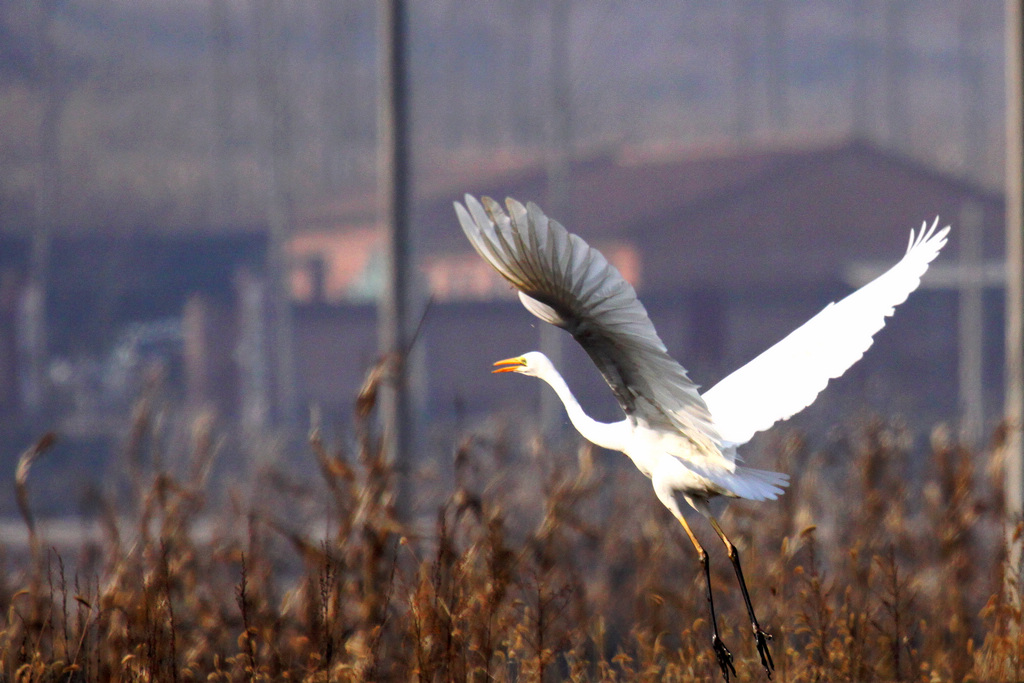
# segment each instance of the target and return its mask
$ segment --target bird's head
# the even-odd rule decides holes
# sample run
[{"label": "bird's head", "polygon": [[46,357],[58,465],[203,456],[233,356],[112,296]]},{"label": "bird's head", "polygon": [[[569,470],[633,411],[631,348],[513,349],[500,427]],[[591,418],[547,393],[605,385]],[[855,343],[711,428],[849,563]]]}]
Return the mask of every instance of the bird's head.
[{"label": "bird's head", "polygon": [[543,376],[548,370],[553,368],[549,359],[543,354],[539,352],[533,351],[520,356],[498,361],[494,364],[495,368],[493,373],[513,372],[530,376]]}]

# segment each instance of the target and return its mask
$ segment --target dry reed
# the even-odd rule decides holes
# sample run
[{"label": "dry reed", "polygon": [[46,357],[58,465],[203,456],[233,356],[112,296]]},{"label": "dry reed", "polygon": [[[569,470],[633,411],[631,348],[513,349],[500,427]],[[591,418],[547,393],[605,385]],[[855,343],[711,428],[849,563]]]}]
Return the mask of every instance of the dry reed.
[{"label": "dry reed", "polygon": [[[425,521],[407,527],[396,517],[394,476],[371,424],[379,372],[360,393],[354,455],[328,444],[315,426],[308,443],[320,475],[316,482],[299,481],[280,467],[267,466],[229,492],[228,503],[218,508],[208,475],[219,450],[211,422],[199,421],[183,475],[163,465],[172,458],[139,456],[160,442],[150,397],[139,404],[128,445],[129,496],[103,495],[104,541],[63,552],[47,551],[28,505],[29,465],[51,442],[48,435],[27,451],[18,472],[18,499],[32,538],[30,556],[0,580],[0,680],[35,681],[384,681],[708,681],[721,677],[710,649],[701,574],[688,542],[638,473],[609,459],[603,467],[590,448],[561,449],[495,432],[466,436],[454,453],[453,484]],[[778,504],[734,504],[724,522],[742,549],[749,583],[773,642],[778,681],[1015,681],[1024,678],[1021,571],[1005,548],[1021,539],[1022,526],[1005,538],[997,469],[984,467],[1000,444],[974,453],[937,428],[928,449],[932,458],[912,477],[914,444],[900,425],[876,421],[815,454],[794,433],[779,438],[772,449],[780,467],[795,474],[792,488]],[[708,539],[723,637],[737,656],[738,680],[763,680],[725,553]],[[311,532],[308,520],[327,521]]]}]

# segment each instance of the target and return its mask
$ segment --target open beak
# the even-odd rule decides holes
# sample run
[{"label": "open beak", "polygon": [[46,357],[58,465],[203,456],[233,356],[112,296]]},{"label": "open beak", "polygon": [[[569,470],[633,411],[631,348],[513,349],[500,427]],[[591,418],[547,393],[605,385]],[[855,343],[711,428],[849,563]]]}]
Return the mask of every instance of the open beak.
[{"label": "open beak", "polygon": [[493,364],[496,368],[492,371],[493,373],[514,372],[520,368],[526,366],[526,360],[522,357],[517,357],[498,361]]}]

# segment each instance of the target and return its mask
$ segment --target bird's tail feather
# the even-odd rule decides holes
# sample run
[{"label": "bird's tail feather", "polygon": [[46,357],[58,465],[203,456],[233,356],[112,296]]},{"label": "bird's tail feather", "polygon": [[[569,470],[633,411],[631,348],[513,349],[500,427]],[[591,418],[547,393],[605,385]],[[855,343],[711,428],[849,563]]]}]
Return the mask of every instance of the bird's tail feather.
[{"label": "bird's tail feather", "polygon": [[728,466],[711,458],[680,458],[684,465],[697,474],[705,478],[719,489],[721,495],[759,501],[776,499],[782,494],[789,481],[788,475],[782,473],[751,468],[737,465],[733,462],[727,462]]},{"label": "bird's tail feather", "polygon": [[737,466],[734,472],[728,478],[728,482],[721,482],[732,493],[738,497],[757,501],[766,500],[773,500],[781,496],[789,482],[788,475],[777,472]]}]

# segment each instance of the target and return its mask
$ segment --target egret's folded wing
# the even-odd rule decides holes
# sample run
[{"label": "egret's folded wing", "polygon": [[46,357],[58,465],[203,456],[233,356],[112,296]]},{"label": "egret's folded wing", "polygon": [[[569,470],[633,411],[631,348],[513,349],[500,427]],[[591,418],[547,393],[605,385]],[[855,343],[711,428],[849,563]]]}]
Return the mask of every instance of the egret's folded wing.
[{"label": "egret's folded wing", "polygon": [[949,226],[937,231],[937,218],[929,229],[926,222],[918,235],[912,231],[907,253],[899,263],[877,278],[837,303],[833,303],[762,354],[722,380],[703,395],[719,433],[725,442],[738,445],[747,442],[754,434],[790,417],[812,403],[830,380],[841,375],[862,356],[872,343],[874,335],[884,326],[885,318],[917,288],[923,274],[945,244]]},{"label": "egret's folded wing", "polygon": [[654,425],[670,426],[705,448],[717,447],[718,437],[712,425],[707,407],[683,367],[670,357],[633,288],[599,252],[555,221],[549,220],[533,202],[525,206],[511,199],[507,200],[508,213],[486,196],[479,202],[467,194],[465,207],[456,202],[454,206],[464,231],[478,253],[518,290],[524,306],[540,319],[568,330],[592,358],[628,416],[642,418]]}]

